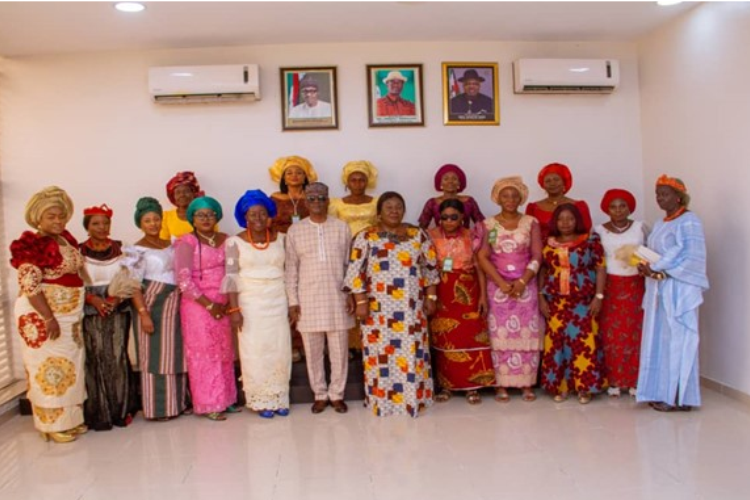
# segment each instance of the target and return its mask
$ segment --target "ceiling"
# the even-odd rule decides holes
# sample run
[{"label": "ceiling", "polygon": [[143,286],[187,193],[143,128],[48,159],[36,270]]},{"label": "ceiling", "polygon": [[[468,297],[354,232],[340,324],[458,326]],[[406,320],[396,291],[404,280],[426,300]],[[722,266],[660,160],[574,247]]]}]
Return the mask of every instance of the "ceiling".
[{"label": "ceiling", "polygon": [[633,41],[697,5],[693,2],[663,8],[653,2],[406,2],[144,2],[148,8],[140,14],[128,14],[115,11],[112,2],[0,2],[0,55],[10,57],[77,52],[254,45],[259,44],[426,41]]}]

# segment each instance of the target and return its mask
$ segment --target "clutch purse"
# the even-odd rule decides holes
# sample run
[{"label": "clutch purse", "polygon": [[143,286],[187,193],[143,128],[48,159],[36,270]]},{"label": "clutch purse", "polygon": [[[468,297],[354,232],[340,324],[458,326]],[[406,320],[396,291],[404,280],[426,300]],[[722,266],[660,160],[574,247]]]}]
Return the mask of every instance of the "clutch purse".
[{"label": "clutch purse", "polygon": [[141,288],[141,282],[131,276],[127,268],[121,267],[119,271],[115,274],[108,287],[108,295],[111,297],[118,297],[122,299],[127,299],[132,297],[135,291]]}]

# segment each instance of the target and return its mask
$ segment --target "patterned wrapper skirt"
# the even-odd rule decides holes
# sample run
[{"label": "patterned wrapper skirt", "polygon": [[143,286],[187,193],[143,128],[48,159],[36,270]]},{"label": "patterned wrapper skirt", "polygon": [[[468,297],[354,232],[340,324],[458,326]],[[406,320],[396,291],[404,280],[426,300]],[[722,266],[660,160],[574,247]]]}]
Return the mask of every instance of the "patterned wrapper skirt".
[{"label": "patterned wrapper skirt", "polygon": [[187,372],[183,349],[183,343],[180,325],[179,305],[180,297],[179,289],[174,285],[148,280],[144,280],[144,302],[150,313],[154,326],[154,332],[148,335],[143,331],[139,319],[135,322],[138,357],[138,364],[140,368],[143,412],[145,418],[150,419],[173,417],[177,416],[187,408]]},{"label": "patterned wrapper skirt", "polygon": [[555,295],[547,297],[550,314],[546,328],[542,361],[542,376],[541,385],[548,393],[555,395],[573,392],[597,394],[606,384],[602,375],[603,354],[600,345],[597,320],[589,312],[590,298],[572,297]]},{"label": "patterned wrapper skirt", "polygon": [[83,405],[86,395],[84,371],[85,363],[85,352],[82,334],[81,322],[84,299],[84,288],[45,284],[41,288],[60,328],[60,336],[54,340],[49,339],[44,319],[31,305],[26,296],[19,296],[15,305],[18,330],[22,338],[21,349],[29,386],[28,397],[32,405],[35,428],[42,432],[60,432],[70,430],[84,422]]},{"label": "patterned wrapper skirt", "polygon": [[479,284],[476,272],[447,272],[442,274],[440,283],[437,288],[438,308],[430,323],[431,343],[434,355],[434,367],[436,380],[441,388],[451,390],[472,390],[496,385],[486,321],[478,312],[478,303],[480,295]]},{"label": "patterned wrapper skirt", "polygon": [[626,388],[636,387],[638,376],[641,337],[643,322],[643,312],[642,305],[645,288],[645,281],[643,277],[637,276],[624,276],[608,275],[606,292],[599,318],[601,336],[604,355],[604,372],[611,386]]}]

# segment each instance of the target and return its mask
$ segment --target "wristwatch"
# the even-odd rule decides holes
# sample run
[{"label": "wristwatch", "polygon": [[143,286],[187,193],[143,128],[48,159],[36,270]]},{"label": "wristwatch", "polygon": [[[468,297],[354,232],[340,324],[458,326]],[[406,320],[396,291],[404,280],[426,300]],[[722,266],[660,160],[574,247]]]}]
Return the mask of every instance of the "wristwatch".
[{"label": "wristwatch", "polygon": [[604,299],[604,294],[602,293],[597,293],[596,295],[595,293],[595,298],[600,300]]},{"label": "wristwatch", "polygon": [[431,294],[430,294],[425,297],[429,300],[436,301],[437,301],[437,295]]}]

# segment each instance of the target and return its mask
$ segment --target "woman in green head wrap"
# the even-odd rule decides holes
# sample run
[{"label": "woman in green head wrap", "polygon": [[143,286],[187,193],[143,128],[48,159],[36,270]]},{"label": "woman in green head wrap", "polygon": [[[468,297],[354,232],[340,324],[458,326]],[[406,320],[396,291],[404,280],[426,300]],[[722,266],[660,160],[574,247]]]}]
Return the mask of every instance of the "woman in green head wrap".
[{"label": "woman in green head wrap", "polygon": [[226,234],[214,230],[223,215],[222,207],[214,198],[200,197],[193,200],[187,208],[186,216],[194,231],[181,237],[175,243],[175,270],[177,282],[181,292],[181,313],[183,338],[194,409],[195,413],[216,421],[226,420],[225,411],[232,413],[240,410],[234,407],[237,395],[234,379],[234,345],[229,321],[226,295],[219,290],[225,275],[225,248]]},{"label": "woman in green head wrap", "polygon": [[178,416],[187,410],[187,372],[183,351],[183,341],[180,327],[179,290],[176,284],[173,268],[174,251],[170,241],[160,237],[163,210],[158,201],[150,196],[138,200],[134,216],[136,224],[145,234],[134,246],[126,247],[124,263],[130,270],[133,277],[142,281],[142,289],[134,294],[133,301],[136,312],[134,324],[138,354],[138,362],[141,374],[143,414],[147,420],[166,420]]}]

